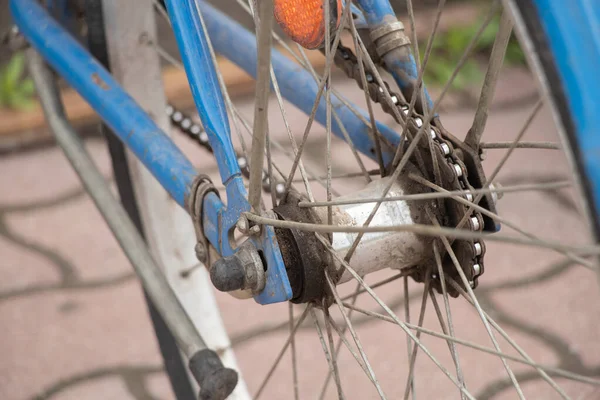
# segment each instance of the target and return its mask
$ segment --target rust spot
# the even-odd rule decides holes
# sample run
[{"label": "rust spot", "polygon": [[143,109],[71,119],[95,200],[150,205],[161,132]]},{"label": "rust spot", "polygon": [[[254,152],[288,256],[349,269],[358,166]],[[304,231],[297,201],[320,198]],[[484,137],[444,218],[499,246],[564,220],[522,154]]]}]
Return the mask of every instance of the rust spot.
[{"label": "rust spot", "polygon": [[104,90],[108,90],[109,88],[107,84],[103,81],[97,73],[93,73],[91,77],[92,77],[92,81],[97,85]]}]

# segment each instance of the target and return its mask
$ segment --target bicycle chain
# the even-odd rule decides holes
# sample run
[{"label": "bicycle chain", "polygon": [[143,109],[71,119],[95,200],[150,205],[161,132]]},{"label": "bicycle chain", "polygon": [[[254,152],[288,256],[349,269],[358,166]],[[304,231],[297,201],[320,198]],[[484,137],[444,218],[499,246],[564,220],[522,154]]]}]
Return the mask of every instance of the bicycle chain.
[{"label": "bicycle chain", "polygon": [[[436,126],[431,125],[429,129],[430,141],[426,136],[419,144],[421,148],[428,149],[430,143],[434,145],[434,152],[443,180],[440,185],[447,190],[473,190],[468,180],[467,168],[455,151],[452,144]],[[414,136],[422,126],[425,119],[413,110],[413,115],[408,119],[409,106],[399,94],[392,91],[390,85],[383,81],[394,105],[403,119],[399,121],[385,95],[383,89],[376,81],[373,74],[365,64],[367,91],[372,101],[379,103],[385,113],[390,115],[400,124],[404,124]],[[452,247],[467,278],[474,289],[477,285],[479,277],[484,273],[484,263],[485,245],[483,241],[457,239],[453,242]],[[169,104],[166,109],[166,113],[174,126],[208,151],[212,153],[208,135],[201,126],[188,115]],[[356,57],[350,49],[339,44],[334,57],[335,64],[339,68],[363,90],[360,68]],[[442,225],[455,227],[468,211],[468,207],[451,199],[447,199],[442,203],[448,212],[441,212],[444,217]],[[471,230],[482,231],[484,223],[482,214],[474,210],[468,221]],[[451,259],[447,255],[443,261],[444,273],[456,281],[461,282]],[[244,177],[249,178],[248,160],[244,155],[236,154],[238,165]],[[263,170],[262,187],[268,194],[271,190],[270,177]],[[285,185],[281,182],[275,183],[277,197],[283,196]],[[425,165],[426,171],[421,171],[426,175],[433,176],[433,161]],[[415,280],[422,282],[425,278],[423,269],[412,275]],[[438,291],[442,290],[436,273],[434,273],[434,285]],[[455,297],[459,294],[453,288],[447,287],[448,293]],[[463,195],[468,202],[473,202],[473,195],[469,193]],[[413,154],[411,162],[416,158]]]},{"label": "bicycle chain", "polygon": [[[415,135],[423,125],[425,119],[414,111],[409,119],[409,104],[405,102],[403,96],[392,91],[388,82],[382,81],[390,95],[393,105],[389,101],[385,95],[384,89],[379,85],[370,69],[363,63],[368,88],[364,89],[360,66],[356,56],[351,50],[340,43],[334,56],[334,62],[349,78],[354,80],[362,90],[366,90],[372,101],[379,103],[384,111]],[[431,124],[429,128],[429,139],[425,135],[418,145],[428,150],[431,143],[441,174],[442,182],[441,186],[447,190],[474,190],[468,179],[467,168],[449,140],[444,135],[442,130]],[[478,285],[478,278],[484,273],[484,265],[485,243],[480,240],[461,240],[455,239],[452,247],[467,278],[474,289]],[[452,199],[445,199],[444,204],[446,210],[443,226],[456,227],[470,208]],[[482,231],[484,227],[484,220],[481,213],[473,211],[468,221],[470,229],[474,231]],[[444,273],[460,283],[459,277],[450,258],[447,254],[444,258]],[[434,161],[429,157],[430,163],[425,165],[425,170],[421,172],[430,177],[434,175],[433,168]],[[419,273],[412,276],[416,281],[424,281],[424,269]],[[434,273],[434,283],[437,290],[441,292],[441,286],[436,273]],[[469,202],[473,202],[473,195],[468,193],[463,196]],[[411,161],[417,166],[416,151],[411,157]],[[448,288],[449,293],[454,296],[459,295],[454,289]],[[400,111],[395,114],[393,107]],[[402,120],[397,119],[400,115]]]},{"label": "bicycle chain", "polygon": [[[206,150],[212,153],[213,151],[209,141],[208,135],[200,124],[194,121],[190,116],[179,110],[172,105],[167,105],[166,109],[166,113],[170,120],[173,126],[200,145]],[[243,176],[248,179],[250,174],[248,159],[243,155],[236,153],[237,162]],[[262,188],[267,193],[271,193],[271,184],[270,179],[267,173],[263,170],[262,179]],[[281,182],[275,182],[275,192],[278,199],[285,193],[285,184]]]}]

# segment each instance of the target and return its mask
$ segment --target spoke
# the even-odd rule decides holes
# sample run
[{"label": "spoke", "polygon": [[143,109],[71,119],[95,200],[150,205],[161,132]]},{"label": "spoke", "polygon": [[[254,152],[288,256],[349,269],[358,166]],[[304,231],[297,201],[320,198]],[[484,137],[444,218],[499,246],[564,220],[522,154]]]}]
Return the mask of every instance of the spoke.
[{"label": "spoke", "polygon": [[[409,395],[412,387],[414,391],[414,370],[416,359],[418,347],[414,346],[411,353],[410,357],[409,366],[409,372],[404,396],[404,400],[408,400]],[[419,328],[423,326],[424,319],[430,283],[430,272],[429,267],[426,273],[425,286],[423,293],[418,324]],[[416,338],[420,340],[421,332],[416,332]],[[413,390],[413,398],[416,396]]]},{"label": "spoke", "polygon": [[[495,179],[522,138],[528,130],[536,116],[537,116],[543,105],[543,100],[540,98],[536,104],[533,107],[529,115],[523,125],[521,129],[515,138],[511,146],[505,154],[492,173],[488,179],[484,187],[489,187],[489,184]],[[476,200],[475,203],[479,203]],[[477,197],[482,197],[481,195]]]},{"label": "spoke", "polygon": [[[560,394],[563,399],[569,399],[569,397],[563,390],[545,371],[557,373],[558,376],[562,373],[558,373],[551,368],[541,366],[535,363],[515,341],[484,311],[485,317],[494,328],[525,360],[539,372],[540,376]],[[449,280],[449,283],[472,305],[474,305],[473,301],[461,287],[454,280]],[[594,384],[600,385],[600,381]],[[569,378],[579,380],[570,376]]]},{"label": "spoke", "polygon": [[[405,315],[405,321],[410,324],[410,297],[408,294],[408,276],[405,275],[403,280]],[[416,396],[416,393],[414,385],[414,377],[412,371],[413,363],[411,366],[407,381],[408,390],[412,391],[412,396],[414,400]],[[409,365],[411,360],[412,348],[412,343],[409,337],[407,337],[407,353],[409,360]]]},{"label": "spoke", "polygon": [[487,71],[483,83],[478,105],[472,126],[465,137],[464,143],[477,150],[487,121],[489,109],[493,99],[498,79],[499,73],[504,62],[505,55],[512,32],[513,22],[508,9],[504,9],[500,20],[499,27],[492,50]]},{"label": "spoke", "polygon": [[[437,242],[434,242],[434,256],[443,296],[449,333],[451,337],[455,337],[454,325],[453,322],[446,285],[445,277],[443,269],[441,257],[439,251]],[[458,354],[454,342],[448,341],[450,347],[450,351],[456,366],[457,376],[462,386],[466,387],[465,384],[464,379],[460,365]],[[430,290],[430,295],[442,327],[442,331],[446,334],[447,333],[444,328],[443,318],[438,311],[437,301],[436,300],[432,290]],[[461,400],[464,396],[461,391]]]},{"label": "spoke", "polygon": [[[322,178],[308,168],[305,168],[305,171],[311,181],[316,181],[325,188],[327,186],[325,181],[326,177]],[[272,140],[271,143],[275,148],[291,160],[294,160],[295,156],[288,152],[281,144],[276,141]],[[248,122],[235,107],[234,110],[235,114],[244,126],[247,133],[251,136],[252,134],[250,126]],[[273,163],[273,164],[278,170],[278,171],[285,181],[286,178],[281,171],[280,168],[277,168],[277,164]],[[332,188],[332,192],[337,196],[340,194]],[[312,196],[312,192],[308,191],[309,196]],[[304,183],[304,178],[299,181]]]},{"label": "spoke", "polygon": [[266,140],[266,146],[267,166],[267,170],[268,176],[267,180],[270,188],[271,200],[272,207],[270,208],[275,208],[277,205],[277,199],[275,178],[273,172],[273,164],[271,150],[271,146],[270,133],[267,129]]},{"label": "spoke", "polygon": [[351,33],[353,38],[354,46],[356,50],[357,61],[359,68],[360,77],[366,102],[372,129],[372,137],[375,144],[375,149],[381,177],[385,176],[385,166],[382,153],[380,136],[377,128],[371,99],[367,89],[368,87],[367,79],[363,61],[363,53],[358,43],[358,33],[354,22],[354,18],[349,18],[349,24],[351,28]]},{"label": "spoke", "polygon": [[152,0],[153,5],[154,3],[155,8],[159,13],[165,20],[170,26],[171,24],[170,19],[167,12],[159,0]]},{"label": "spoke", "polygon": [[[290,127],[284,105],[277,78],[274,72],[272,65],[269,65],[269,72],[281,115],[295,156],[297,152],[297,144]],[[300,160],[299,167],[302,179],[305,186],[306,192],[310,200],[314,200],[311,188],[307,176],[303,163]],[[253,7],[253,2],[249,0],[247,11],[254,19],[256,26],[259,26],[259,20]],[[272,37],[276,36],[272,31]],[[272,176],[269,177],[272,181]]]},{"label": "spoke", "polygon": [[[280,111],[291,145],[295,155],[297,152],[298,147],[295,138],[292,133],[288,120],[277,78],[271,64],[269,67],[269,73]],[[314,199],[303,163],[300,160],[299,165],[300,173],[308,196],[310,200],[314,200]],[[257,26],[259,25],[257,16],[253,7],[253,2],[249,1],[247,6],[239,0],[237,1],[243,5],[247,12],[254,18],[255,24]],[[271,32],[272,38],[276,38],[277,35]]]},{"label": "spoke", "polygon": [[[331,86],[331,73],[328,73],[326,79],[325,93],[326,103],[326,168],[327,182],[326,195],[327,201],[332,201],[331,186],[332,168],[331,145],[331,114],[332,110],[331,103],[331,94],[330,90]],[[329,0],[323,0],[324,6],[325,28],[325,53],[326,59],[330,59],[331,57],[332,50],[330,46],[331,41],[330,38],[330,4]],[[331,206],[327,206],[327,224],[333,224],[333,210]],[[370,178],[367,172],[367,179],[370,180]],[[366,170],[363,165],[364,172],[366,172]],[[342,396],[340,390],[339,394]]]},{"label": "spoke", "polygon": [[[447,191],[442,191],[435,193],[422,193],[387,197],[383,199],[379,197],[334,200],[329,202],[316,202],[300,201],[299,207],[317,207],[332,206],[362,204],[378,202],[427,200],[438,199],[443,199],[470,194],[499,194],[530,191],[543,191],[554,190],[571,187],[572,185],[570,181],[566,180],[565,181],[542,183],[525,184],[481,189]],[[417,176],[412,174],[409,176]]]},{"label": "spoke", "polygon": [[315,309],[311,309],[311,313],[315,327],[317,331],[321,344],[323,350],[331,372],[333,373],[336,384],[339,399],[344,399],[341,383],[339,379],[339,373],[337,369],[337,363],[334,363],[333,359],[329,351],[321,328],[316,314],[314,310]]},{"label": "spoke", "polygon": [[[391,112],[393,113],[394,118],[398,124],[400,124],[403,129],[406,125],[405,119],[399,111],[395,104],[387,87],[376,66],[373,62],[370,57],[364,57],[363,60],[367,65],[366,65],[369,70],[372,74],[380,88],[383,90],[384,97],[386,102],[390,107]],[[356,40],[360,46],[355,50],[358,52],[362,52],[363,55],[369,53],[363,41],[360,36],[356,36]]]},{"label": "spoke", "polygon": [[[296,45],[303,57],[303,59],[295,52],[293,51],[285,41],[274,32],[272,32],[273,39],[293,57],[298,64],[311,74],[317,83],[319,82],[319,78],[317,74],[305,53],[304,49],[300,45]],[[372,127],[369,122],[355,106],[347,101],[339,92],[332,88],[332,93],[336,95],[341,102],[352,111],[352,113],[370,128]],[[239,6],[250,15],[252,16],[252,9],[241,0],[236,0]],[[387,145],[391,148],[391,144],[388,141]]]},{"label": "spoke", "polygon": [[[349,135],[345,126],[338,115],[333,109],[331,114],[335,120],[337,125],[341,132],[344,137],[344,142],[349,146],[358,165],[362,172],[362,177],[363,175],[368,183],[372,180],[368,171],[357,149]],[[331,88],[327,91],[329,93],[333,92]],[[374,132],[378,132],[375,125]],[[382,137],[379,134],[378,137]]]},{"label": "spoke", "polygon": [[253,396],[254,400],[258,400],[264,389],[268,383],[273,374],[275,370],[279,364],[284,354],[294,337],[299,327],[302,323],[308,314],[313,305],[308,304],[298,320],[279,353],[272,365],[266,376],[259,387],[254,397]]},{"label": "spoke", "polygon": [[[229,113],[232,116],[236,115],[237,109],[233,104],[227,88],[220,68],[218,68],[218,61],[214,49],[210,40],[207,43],[207,44],[215,72]],[[240,130],[239,125],[235,118],[233,118],[234,129],[240,141],[240,144],[242,148],[242,153],[247,160],[249,160],[246,143]],[[200,20],[205,37],[209,37],[207,29],[203,18],[200,18]],[[202,15],[200,9],[197,14]],[[197,3],[195,7],[199,7]],[[239,120],[243,123],[243,120]]]},{"label": "spoke", "polygon": [[[413,53],[417,69],[420,73],[421,69],[421,64],[419,48],[418,39],[416,31],[415,18],[414,13],[413,4],[412,0],[407,0],[407,12],[409,17],[409,21],[411,30],[411,38],[413,50]],[[411,98],[411,105],[413,102],[413,97],[415,100],[420,96],[423,113],[425,113],[426,107],[424,96],[424,89],[422,85],[421,85],[422,79],[420,85],[416,87]],[[436,28],[434,23],[434,33]],[[411,111],[409,111],[409,116],[411,115]]]},{"label": "spoke", "polygon": [[[332,375],[330,371],[327,375],[320,394],[319,400],[324,400],[327,390]],[[360,285],[357,284],[354,293],[342,299],[342,301],[346,300],[350,297],[352,300],[352,305],[356,303],[359,293]],[[334,359],[336,362],[340,352],[342,343],[342,338],[339,338],[333,354]],[[348,314],[348,319],[352,320],[353,311],[351,310]],[[346,333],[347,328],[345,325],[342,330],[342,335]],[[329,320],[329,312],[328,309],[326,316]]]},{"label": "spoke", "polygon": [[[419,74],[424,73],[424,67],[421,68],[420,54],[418,40],[416,30],[414,13],[412,0],[407,0],[407,9],[410,22],[414,57]],[[417,99],[420,99],[420,107],[424,116],[428,108],[428,105],[425,96],[425,89],[422,83],[422,78],[417,77],[418,85],[413,92],[409,105],[408,116],[412,116]],[[435,182],[441,184],[442,180],[438,162],[435,152],[432,137],[427,138],[429,144],[428,146],[433,168]],[[424,124],[426,130],[430,129],[431,119],[425,119]],[[440,14],[439,16],[441,19],[441,13],[445,4],[445,1],[441,1],[438,10]],[[435,24],[430,38],[432,44],[437,28]]]},{"label": "spoke", "polygon": [[[461,266],[447,238],[441,236],[441,240],[445,248],[447,253],[450,257],[454,266],[460,277],[463,284],[467,289],[468,292],[488,334],[495,348],[499,352],[501,351],[497,341],[479,303]],[[501,358],[504,367],[518,394],[520,399],[526,399],[515,376],[506,359]],[[430,214],[431,219],[433,224],[438,225],[437,219]]]},{"label": "spoke", "polygon": [[360,356],[356,352],[353,347],[345,337],[344,335],[345,331],[340,329],[330,315],[329,318],[329,322],[338,335],[340,339],[354,358],[357,363],[372,383],[374,382],[369,372]]},{"label": "spoke", "polygon": [[[540,149],[561,150],[562,148],[559,143],[551,142],[525,142],[521,141],[516,144],[515,148],[524,149]],[[480,148],[485,149],[507,149],[513,146],[514,142],[480,142]]]},{"label": "spoke", "polygon": [[289,330],[291,337],[290,346],[291,350],[292,373],[294,396],[294,400],[300,400],[299,394],[298,375],[298,370],[296,352],[295,339],[295,335],[291,335],[294,329],[293,303],[289,302],[288,304],[289,324]]},{"label": "spoke", "polygon": [[[519,357],[499,352],[489,347],[487,347],[468,341],[451,336],[412,324],[404,324],[407,328],[424,333],[430,336],[449,341],[489,354],[504,358],[509,360],[540,369],[549,373],[572,380],[596,386],[600,386],[600,379],[596,379],[588,376],[578,374],[562,369],[554,367],[535,363]],[[346,308],[353,310],[365,315],[372,317],[397,325],[399,325],[396,320],[392,317],[358,307],[347,303],[343,303]],[[455,283],[456,287],[460,287],[459,285]]]},{"label": "spoke", "polygon": [[[367,290],[370,295],[402,329],[413,341],[436,365],[462,392],[470,399],[475,399],[465,388],[461,387],[455,378],[449,372],[415,336],[409,329],[406,324],[399,319],[395,314],[374,292],[343,258],[338,255],[331,246],[328,240],[317,233],[316,237],[325,247],[330,253],[357,281],[363,288]],[[330,286],[333,286],[330,279],[326,273],[326,277]],[[339,306],[343,306],[338,296],[336,300]],[[341,312],[344,316],[345,312]]]},{"label": "spoke", "polygon": [[[483,214],[488,216],[496,221],[513,229],[528,238],[542,242],[544,240],[537,237],[537,236],[522,229],[516,224],[507,220],[492,212],[459,196],[452,196],[452,199],[476,210]],[[566,251],[556,250],[561,254],[566,256],[571,260],[592,270],[596,270],[596,266],[591,262]],[[419,183],[440,192],[445,193],[449,192],[443,188],[428,181],[420,176],[410,173],[409,177]]]},{"label": "spoke", "polygon": [[[542,99],[539,99],[532,109],[523,126],[515,138],[510,147],[487,180],[483,187],[488,189],[489,187],[503,167],[521,139],[527,131],[533,121],[542,107],[543,103]],[[474,207],[471,206],[457,225],[457,228],[461,228],[470,217]],[[478,194],[472,203],[477,205],[483,197],[483,194]]]},{"label": "spoke", "polygon": [[[369,174],[365,174],[366,170],[357,150],[356,149],[348,133],[337,112],[334,111],[332,114],[341,131],[345,141],[351,149],[360,167],[368,182],[370,181]],[[361,113],[358,117],[366,126],[373,130],[373,132],[377,134],[379,139],[385,143],[389,149],[393,149],[393,147],[387,138],[380,134],[376,125],[371,125]],[[309,66],[315,82],[319,83],[319,79],[306,54],[305,50],[299,45],[297,46],[305,62]],[[344,97],[332,88],[330,88],[331,92],[336,95],[343,104],[352,110],[355,110],[355,107],[346,101]]]},{"label": "spoke", "polygon": [[[332,352],[335,351],[330,321],[331,318],[329,312],[325,299],[323,299],[323,308],[326,330],[328,338],[329,346]],[[338,366],[337,361],[337,352],[333,355],[332,360],[333,372],[338,390],[340,400],[344,398]]]},{"label": "spoke", "polygon": [[[435,38],[446,2],[446,0],[439,0],[432,30],[429,36],[422,64],[422,66],[418,49],[418,40],[416,34],[416,30],[414,22],[414,14],[412,8],[412,1],[407,4],[409,15],[412,14],[411,19],[411,26],[413,37],[413,42],[415,45],[415,58],[418,70],[419,71],[416,84],[415,89],[420,94],[421,102],[421,108],[425,117],[427,108],[425,102],[423,82],[424,73],[432,51]],[[436,157],[434,156],[431,138],[428,138],[430,155],[433,163],[434,171],[436,182],[441,182],[439,168]],[[410,100],[407,116],[413,116],[416,101],[419,96],[415,94]],[[404,146],[399,146],[395,155],[394,160],[403,155]],[[430,118],[425,118],[424,125],[424,130],[430,129]],[[395,165],[393,161],[392,165]]]},{"label": "spoke", "polygon": [[336,288],[326,271],[325,276],[328,285],[334,297],[335,301],[339,308],[346,325],[353,339],[370,377],[381,399],[387,399],[379,383],[364,351],[360,340],[351,322],[340,298]]},{"label": "spoke", "polygon": [[364,233],[399,232],[410,232],[425,236],[440,237],[447,237],[457,239],[477,239],[550,249],[568,252],[579,255],[596,255],[600,254],[600,247],[595,245],[587,245],[578,247],[566,245],[560,242],[546,240],[542,241],[520,237],[497,234],[499,233],[489,234],[473,231],[421,224],[378,226],[372,227],[344,225],[343,226],[295,222],[296,221],[286,221],[260,216],[245,211],[244,216],[255,223],[281,228],[294,229],[317,233]]},{"label": "spoke", "polygon": [[[244,124],[245,122],[232,102],[220,69],[218,67],[218,63],[216,55],[210,41],[208,41],[208,49],[214,66],[214,70],[217,76],[221,90],[224,99],[230,115],[234,116],[233,123],[236,133],[240,140],[240,144],[242,148],[242,152],[246,159],[249,159],[244,139],[240,131],[236,118],[240,120]],[[181,70],[185,70],[183,64],[165,50],[159,53],[161,56]],[[161,15],[163,16],[170,26],[172,26],[168,15],[158,0],[152,0]],[[204,35],[208,37],[208,33],[203,19],[201,17],[200,20]],[[278,169],[276,165],[272,165]],[[156,46],[158,50],[160,48]]]},{"label": "spoke", "polygon": [[[322,95],[331,72],[334,51],[329,54],[329,57],[326,57],[324,76],[321,78],[315,99],[302,139],[285,185],[285,194],[289,191],[292,179],[293,179],[301,157],[316,114],[320,101]],[[342,30],[338,29],[335,36],[333,45],[332,46],[334,50],[337,49],[340,39]],[[342,21],[348,17],[351,2],[346,2],[342,15]]]},{"label": "spoke", "polygon": [[[273,70],[271,66],[271,77],[273,84],[274,89],[278,103],[282,116],[288,137],[294,153],[294,157],[298,154],[298,145],[289,125],[287,117],[277,79]],[[308,175],[303,162],[300,160],[298,166],[302,180],[304,184],[307,194],[310,200],[314,200],[314,196],[313,196]],[[289,158],[293,160],[293,156]]]},{"label": "spoke", "polygon": [[[331,116],[335,119],[336,123],[340,130],[344,138],[344,140],[350,148],[367,182],[371,181],[370,175],[365,166],[352,140],[349,135],[345,126],[342,122],[336,111],[331,109],[329,104],[328,110],[326,126],[328,126],[330,133],[331,121]],[[302,55],[303,61],[298,60],[311,74],[315,80],[316,83],[319,84],[319,78],[309,60],[304,49],[300,45],[296,45]],[[354,107],[347,102],[340,94],[336,92],[330,84],[327,84],[327,93],[331,94],[331,93],[335,94],[342,103],[354,111]],[[376,124],[371,125],[367,122],[362,114],[358,113],[359,119],[376,131]],[[330,47],[326,45],[326,60],[332,58]],[[327,77],[328,82],[330,81],[332,73],[328,72]],[[298,59],[297,54],[288,48],[289,51]],[[334,43],[333,51],[337,50],[337,44]],[[348,19],[353,20],[350,17],[350,13],[347,14]],[[326,39],[326,44],[331,42]],[[344,20],[344,16],[342,16],[342,21]],[[341,32],[340,28],[337,32]],[[317,100],[321,97],[317,96]],[[330,96],[328,101],[330,104]],[[388,146],[392,146],[388,142]]]},{"label": "spoke", "polygon": [[[332,179],[341,179],[358,177],[363,176],[363,172],[352,172],[350,173],[349,173],[332,174]],[[322,180],[326,180],[328,178],[325,176],[320,176],[316,177],[309,177],[308,179],[309,181],[313,181],[318,179]],[[370,170],[368,172],[370,176],[379,175],[379,171],[377,170]],[[303,180],[296,178],[295,179],[291,181],[294,183],[300,182]],[[311,202],[307,202],[308,205]]]},{"label": "spoke", "polygon": [[[383,80],[377,68],[369,56],[364,58],[370,71],[382,92],[385,100],[396,122],[401,126],[402,130],[401,135],[405,134],[409,140],[413,140],[412,132],[406,128],[406,117],[402,115],[396,106],[394,101],[392,98],[387,86]],[[359,35],[356,39],[360,47],[356,50],[364,54],[368,54],[368,50]],[[424,169],[424,162],[419,150],[416,153],[417,162],[420,168]],[[404,148],[404,146],[397,146],[397,151]],[[348,255],[351,257],[351,253]]]},{"label": "spoke", "polygon": [[[429,112],[424,114],[424,122],[429,122],[435,115],[445,96],[451,87],[458,74],[466,62],[475,46],[483,33],[492,20],[499,6],[499,2],[495,0],[489,10],[486,17],[476,33],[467,46],[454,69],[449,79],[442,89],[438,98]],[[428,124],[424,123],[418,131],[410,145],[404,154],[402,154],[403,146],[399,146],[394,157],[392,165],[397,165],[396,170],[403,168],[403,160],[408,159],[415,150],[421,137],[428,128]]]},{"label": "spoke", "polygon": [[[406,268],[400,273],[371,285],[370,284],[371,290],[397,280],[401,278],[409,276],[413,272],[414,272],[416,268]],[[341,299],[344,301],[364,293],[366,292],[366,290],[357,288],[355,293],[346,296]]]},{"label": "spoke", "polygon": [[[444,275],[444,269],[442,265],[442,259],[439,251],[437,241],[433,245],[433,255],[435,259],[435,263],[437,268],[437,272],[440,279],[440,284],[442,288],[442,294],[444,298],[444,307],[446,311],[446,319],[448,322],[448,328],[450,332],[450,336],[455,337],[454,330],[454,323],[452,317],[452,313],[450,310],[450,302],[448,298],[448,291],[446,288],[446,278]],[[456,366],[456,372],[460,381],[464,386],[464,376],[463,378],[458,357],[458,353],[456,350],[456,346],[453,342],[452,347],[450,350],[454,359],[454,362]],[[442,318],[439,322],[443,322]],[[444,330],[442,323],[442,331]]]},{"label": "spoke", "polygon": [[165,49],[162,47],[157,43],[152,43],[152,44],[159,56],[169,63],[170,63],[174,66],[179,69],[184,70],[184,67],[181,61],[180,61],[172,55]]},{"label": "spoke", "polygon": [[[333,344],[333,334],[331,331],[331,325],[328,321],[332,318],[329,314],[329,309],[327,306],[325,299],[323,299],[323,314],[325,317],[325,329],[327,332],[327,340],[329,343],[329,347],[331,351],[335,351],[335,348]],[[335,379],[335,383],[338,389],[338,394],[341,400],[345,397],[342,391],[342,386],[339,369],[338,370],[337,357],[338,353],[337,352],[332,355],[331,363],[333,366],[333,372]],[[347,316],[350,318],[350,315]]]},{"label": "spoke", "polygon": [[[424,74],[430,56],[432,52],[434,40],[438,30],[441,18],[446,2],[446,0],[439,0],[431,33],[430,33],[424,54],[422,65],[420,65],[416,85],[417,90],[422,90],[422,86]],[[416,36],[416,30],[413,26],[413,41],[416,45],[415,52],[415,58],[418,67],[420,62],[420,55],[418,49],[418,40]],[[408,115],[412,115],[416,101],[416,95],[410,101]],[[424,114],[425,116],[425,108],[422,104]],[[410,6],[412,10],[412,2]],[[411,24],[415,24],[411,20]],[[423,94],[423,101],[425,100]]]},{"label": "spoke", "polygon": [[271,34],[273,18],[273,0],[261,0],[258,4],[259,24],[256,25],[257,33],[257,75],[255,95],[255,101],[253,135],[251,154],[249,165],[250,172],[248,200],[250,204],[255,212],[260,212],[261,208],[263,163],[265,151],[266,137],[268,129],[268,108],[270,89],[271,43],[272,38]]},{"label": "spoke", "polygon": [[[433,290],[431,286],[429,289],[429,296],[431,299],[443,334],[448,335],[448,331],[445,324],[442,313]],[[446,341],[456,368],[457,372],[457,377],[460,384],[465,387],[464,379],[462,371],[456,352],[456,347],[455,343],[450,341]],[[461,396],[461,400],[465,398],[462,392],[459,392]]]}]

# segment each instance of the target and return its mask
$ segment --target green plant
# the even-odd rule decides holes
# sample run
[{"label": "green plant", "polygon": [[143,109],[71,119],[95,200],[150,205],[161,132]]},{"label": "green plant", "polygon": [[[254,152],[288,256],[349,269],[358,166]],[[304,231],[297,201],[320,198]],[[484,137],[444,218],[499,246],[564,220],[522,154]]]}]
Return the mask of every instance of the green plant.
[{"label": "green plant", "polygon": [[[425,74],[425,83],[432,85],[443,85],[448,81],[465,49],[479,28],[479,23],[466,26],[455,26],[442,33],[438,34],[432,46],[432,50]],[[480,37],[473,50],[472,54],[464,64],[453,82],[452,88],[458,90],[465,90],[470,86],[481,82],[485,72],[485,68],[481,61],[485,56],[489,57],[499,28],[500,17],[498,14],[489,24]],[[525,57],[514,35],[509,42],[505,58],[505,65],[525,65]],[[422,58],[427,43],[419,43],[419,48]]]},{"label": "green plant", "polygon": [[23,53],[16,53],[11,58],[7,64],[0,69],[0,108],[4,107],[13,109],[22,110],[30,108],[33,104],[34,85],[32,79],[24,77],[25,67],[25,61]]}]

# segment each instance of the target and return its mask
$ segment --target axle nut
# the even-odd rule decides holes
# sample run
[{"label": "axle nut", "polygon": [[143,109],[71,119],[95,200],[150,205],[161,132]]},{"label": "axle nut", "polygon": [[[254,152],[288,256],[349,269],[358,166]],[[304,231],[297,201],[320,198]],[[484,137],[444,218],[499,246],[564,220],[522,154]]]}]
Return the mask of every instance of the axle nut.
[{"label": "axle nut", "polygon": [[210,270],[210,274],[211,280],[215,288],[220,291],[227,292],[238,290],[249,290],[254,294],[260,293],[264,289],[265,283],[265,275],[263,263],[258,252],[251,241],[246,241],[241,245],[239,249],[234,255],[222,258],[216,261],[212,266]]}]

